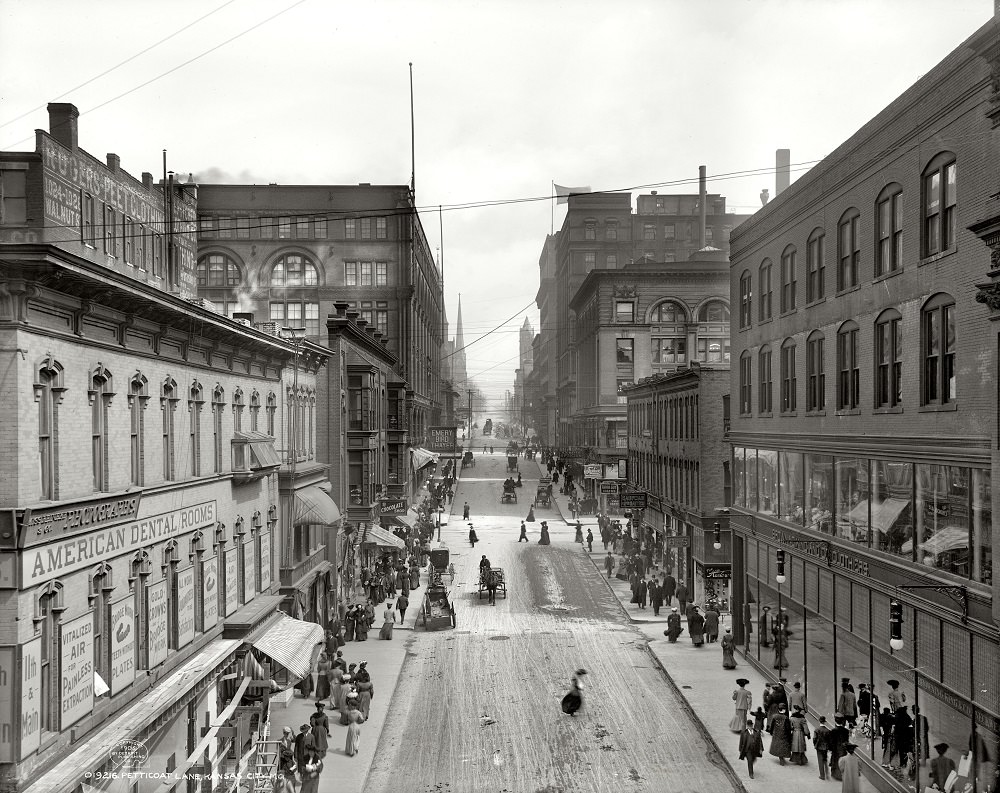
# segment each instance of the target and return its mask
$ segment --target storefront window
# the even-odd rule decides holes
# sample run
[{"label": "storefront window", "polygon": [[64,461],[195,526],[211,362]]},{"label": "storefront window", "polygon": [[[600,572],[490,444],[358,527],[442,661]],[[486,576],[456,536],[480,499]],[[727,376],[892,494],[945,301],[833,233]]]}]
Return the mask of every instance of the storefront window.
[{"label": "storefront window", "polygon": [[833,458],[825,455],[805,454],[806,471],[805,518],[805,527],[829,534],[833,529],[833,497],[834,493]]},{"label": "storefront window", "polygon": [[[948,754],[958,764],[961,754],[969,750],[973,727],[971,706],[965,700],[958,700],[944,689],[921,677],[917,694],[918,700],[910,711],[914,722],[914,749],[919,759],[926,761],[937,755],[933,747],[940,743],[948,743],[950,747]],[[918,791],[929,785],[929,764],[919,767]]]},{"label": "storefront window", "polygon": [[757,458],[757,449],[747,449],[746,462],[747,508],[755,513],[758,509]]},{"label": "storefront window", "polygon": [[780,454],[780,512],[783,519],[801,526],[803,522],[803,495],[804,491],[803,464],[803,454],[795,452],[782,452]]},{"label": "storefront window", "polygon": [[[842,679],[847,678],[856,696],[860,692],[859,683],[872,684],[871,673],[870,645],[853,634],[850,630],[838,625],[836,630],[837,642],[837,673],[834,680],[836,696],[840,696]],[[859,750],[870,755],[872,748],[871,741],[861,740],[859,732],[857,738]]]},{"label": "storefront window", "polygon": [[989,471],[982,469],[972,469],[973,483],[972,517],[973,529],[973,556],[972,573],[974,580],[990,585],[992,584],[992,538],[991,479]]},{"label": "storefront window", "polygon": [[837,458],[835,465],[836,489],[837,498],[836,507],[837,524],[836,531],[837,536],[866,546],[870,545],[869,498],[869,464],[866,458]]},{"label": "storefront window", "polygon": [[786,677],[790,685],[796,682],[801,682],[804,686],[806,681],[805,664],[805,635],[804,612],[802,605],[792,601],[787,595],[788,585],[782,585],[782,606],[786,622],[785,637],[784,659],[786,664],[782,676]]},{"label": "storefront window", "polygon": [[[1000,756],[1000,721],[980,711],[977,715],[977,722],[975,730],[975,768],[974,775],[976,782],[976,790],[982,793],[992,793],[1000,788],[1000,776],[998,776],[998,756]],[[958,766],[960,755],[964,750],[964,744],[961,748],[955,747],[949,754]],[[991,727],[983,726],[987,722]]]},{"label": "storefront window", "polygon": [[746,507],[745,466],[745,449],[740,447],[734,447],[734,505],[740,507]]},{"label": "storefront window", "polygon": [[[879,706],[883,711],[888,707],[892,713],[893,703],[908,707],[912,719],[912,706],[914,702],[914,690],[913,670],[904,668],[911,665],[904,657],[887,655],[875,645],[872,652],[873,670],[872,680],[874,687],[873,691],[879,702]],[[897,767],[901,766],[899,756],[890,758],[888,750],[892,746],[883,747],[880,739],[876,752],[881,752],[880,762],[884,764],[891,763]],[[889,679],[899,683],[895,691],[888,683]]]},{"label": "storefront window", "polygon": [[759,449],[757,455],[759,513],[771,515],[777,514],[778,506],[778,482],[777,451]]},{"label": "storefront window", "polygon": [[[773,652],[773,634],[778,612],[777,595],[776,591],[763,582],[758,582],[757,590],[758,604],[758,621],[757,626],[758,640],[758,659],[762,665],[771,668],[774,659]],[[760,575],[764,575],[763,568]]]},{"label": "storefront window", "polygon": [[[969,469],[957,466],[917,464],[916,469],[916,517],[918,539],[917,560],[926,566],[933,567],[964,577],[970,577],[970,560]],[[911,543],[903,543],[903,554],[909,553]]]},{"label": "storefront window", "polygon": [[878,460],[872,460],[871,469],[872,497],[871,502],[871,528],[877,539],[879,549],[885,552],[910,557],[912,552],[910,544],[904,552],[903,545],[912,539],[913,531],[912,505],[911,507],[913,477],[911,464]]},{"label": "storefront window", "polygon": [[807,676],[807,700],[811,713],[818,715],[827,715],[828,722],[832,722],[836,704],[836,679],[834,665],[834,628],[832,623],[811,610],[807,610],[805,624],[805,645]]}]

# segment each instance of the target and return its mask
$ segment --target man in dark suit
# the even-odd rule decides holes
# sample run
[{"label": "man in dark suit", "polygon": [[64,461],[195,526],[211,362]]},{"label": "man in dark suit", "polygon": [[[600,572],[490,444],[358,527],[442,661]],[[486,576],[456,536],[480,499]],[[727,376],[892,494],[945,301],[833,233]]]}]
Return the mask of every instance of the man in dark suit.
[{"label": "man in dark suit", "polygon": [[676,581],[674,577],[668,573],[664,578],[662,586],[663,604],[669,608],[676,591]]},{"label": "man in dark suit", "polygon": [[817,755],[817,760],[819,768],[819,777],[822,781],[827,779],[827,775],[829,762],[828,757],[828,753],[830,742],[830,730],[826,722],[826,716],[819,716],[819,724],[813,732],[813,739],[814,745]]},{"label": "man in dark suit", "polygon": [[763,743],[760,731],[755,728],[755,722],[752,720],[748,720],[745,729],[741,731],[739,742],[739,759],[746,759],[750,778],[754,779],[754,764],[756,759],[763,755]]},{"label": "man in dark suit", "polygon": [[648,586],[644,578],[640,578],[636,586],[636,598],[640,609],[645,609],[648,590]]},{"label": "man in dark suit", "polygon": [[663,599],[662,588],[655,576],[648,586],[648,594],[649,600],[654,612],[654,616],[659,616],[659,611],[663,604]]}]

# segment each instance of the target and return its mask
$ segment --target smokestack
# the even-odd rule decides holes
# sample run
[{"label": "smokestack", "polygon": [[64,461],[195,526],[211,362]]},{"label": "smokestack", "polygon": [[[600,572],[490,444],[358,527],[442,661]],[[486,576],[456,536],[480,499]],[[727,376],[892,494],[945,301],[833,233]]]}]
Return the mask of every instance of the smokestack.
[{"label": "smokestack", "polygon": [[790,149],[778,149],[776,152],[776,190],[775,195],[778,196],[789,187],[790,181]]},{"label": "smokestack", "polygon": [[74,151],[78,148],[78,121],[79,111],[72,103],[49,103],[47,107],[49,118],[49,130],[52,137],[69,150]]},{"label": "smokestack", "polygon": [[706,166],[699,166],[699,210],[700,214],[699,237],[699,249],[706,248],[706,219],[707,209]]}]

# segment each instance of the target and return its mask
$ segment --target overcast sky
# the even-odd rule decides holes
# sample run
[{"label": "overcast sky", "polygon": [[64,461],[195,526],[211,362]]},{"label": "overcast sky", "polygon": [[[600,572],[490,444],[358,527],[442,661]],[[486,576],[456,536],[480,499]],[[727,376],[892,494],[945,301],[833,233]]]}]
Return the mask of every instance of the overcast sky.
[{"label": "overcast sky", "polygon": [[[758,209],[761,188],[774,189],[773,173],[713,180],[712,175],[773,168],[775,148],[790,148],[793,167],[825,156],[989,19],[994,0],[385,0],[379,2],[314,0],[0,0],[0,150],[31,150],[34,128],[47,129],[46,102],[68,100],[80,108],[80,146],[99,158],[114,151],[130,174],[161,173],[161,149],[168,148],[169,168],[209,182],[305,184],[408,184],[411,172],[408,62],[413,62],[416,128],[416,196],[431,249],[441,246],[437,206],[443,206],[443,250],[448,312],[453,331],[460,292],[467,344],[510,318],[514,320],[467,350],[469,373],[492,396],[511,388],[517,353],[517,332],[527,315],[537,332],[538,259],[553,213],[549,197],[552,183],[606,190],[661,184],[660,192],[697,192],[698,166],[708,168],[708,190],[726,195],[731,211],[749,213]],[[446,207],[513,200],[501,206]],[[557,207],[554,222],[559,229],[565,207]]]}]

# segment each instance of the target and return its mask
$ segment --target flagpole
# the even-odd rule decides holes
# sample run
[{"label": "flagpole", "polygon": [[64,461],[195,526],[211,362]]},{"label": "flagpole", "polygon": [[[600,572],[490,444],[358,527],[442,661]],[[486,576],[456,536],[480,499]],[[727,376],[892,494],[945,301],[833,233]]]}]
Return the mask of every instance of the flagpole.
[{"label": "flagpole", "polygon": [[551,212],[550,227],[550,235],[554,233],[554,214],[555,198],[554,181],[551,181],[550,214]]}]

